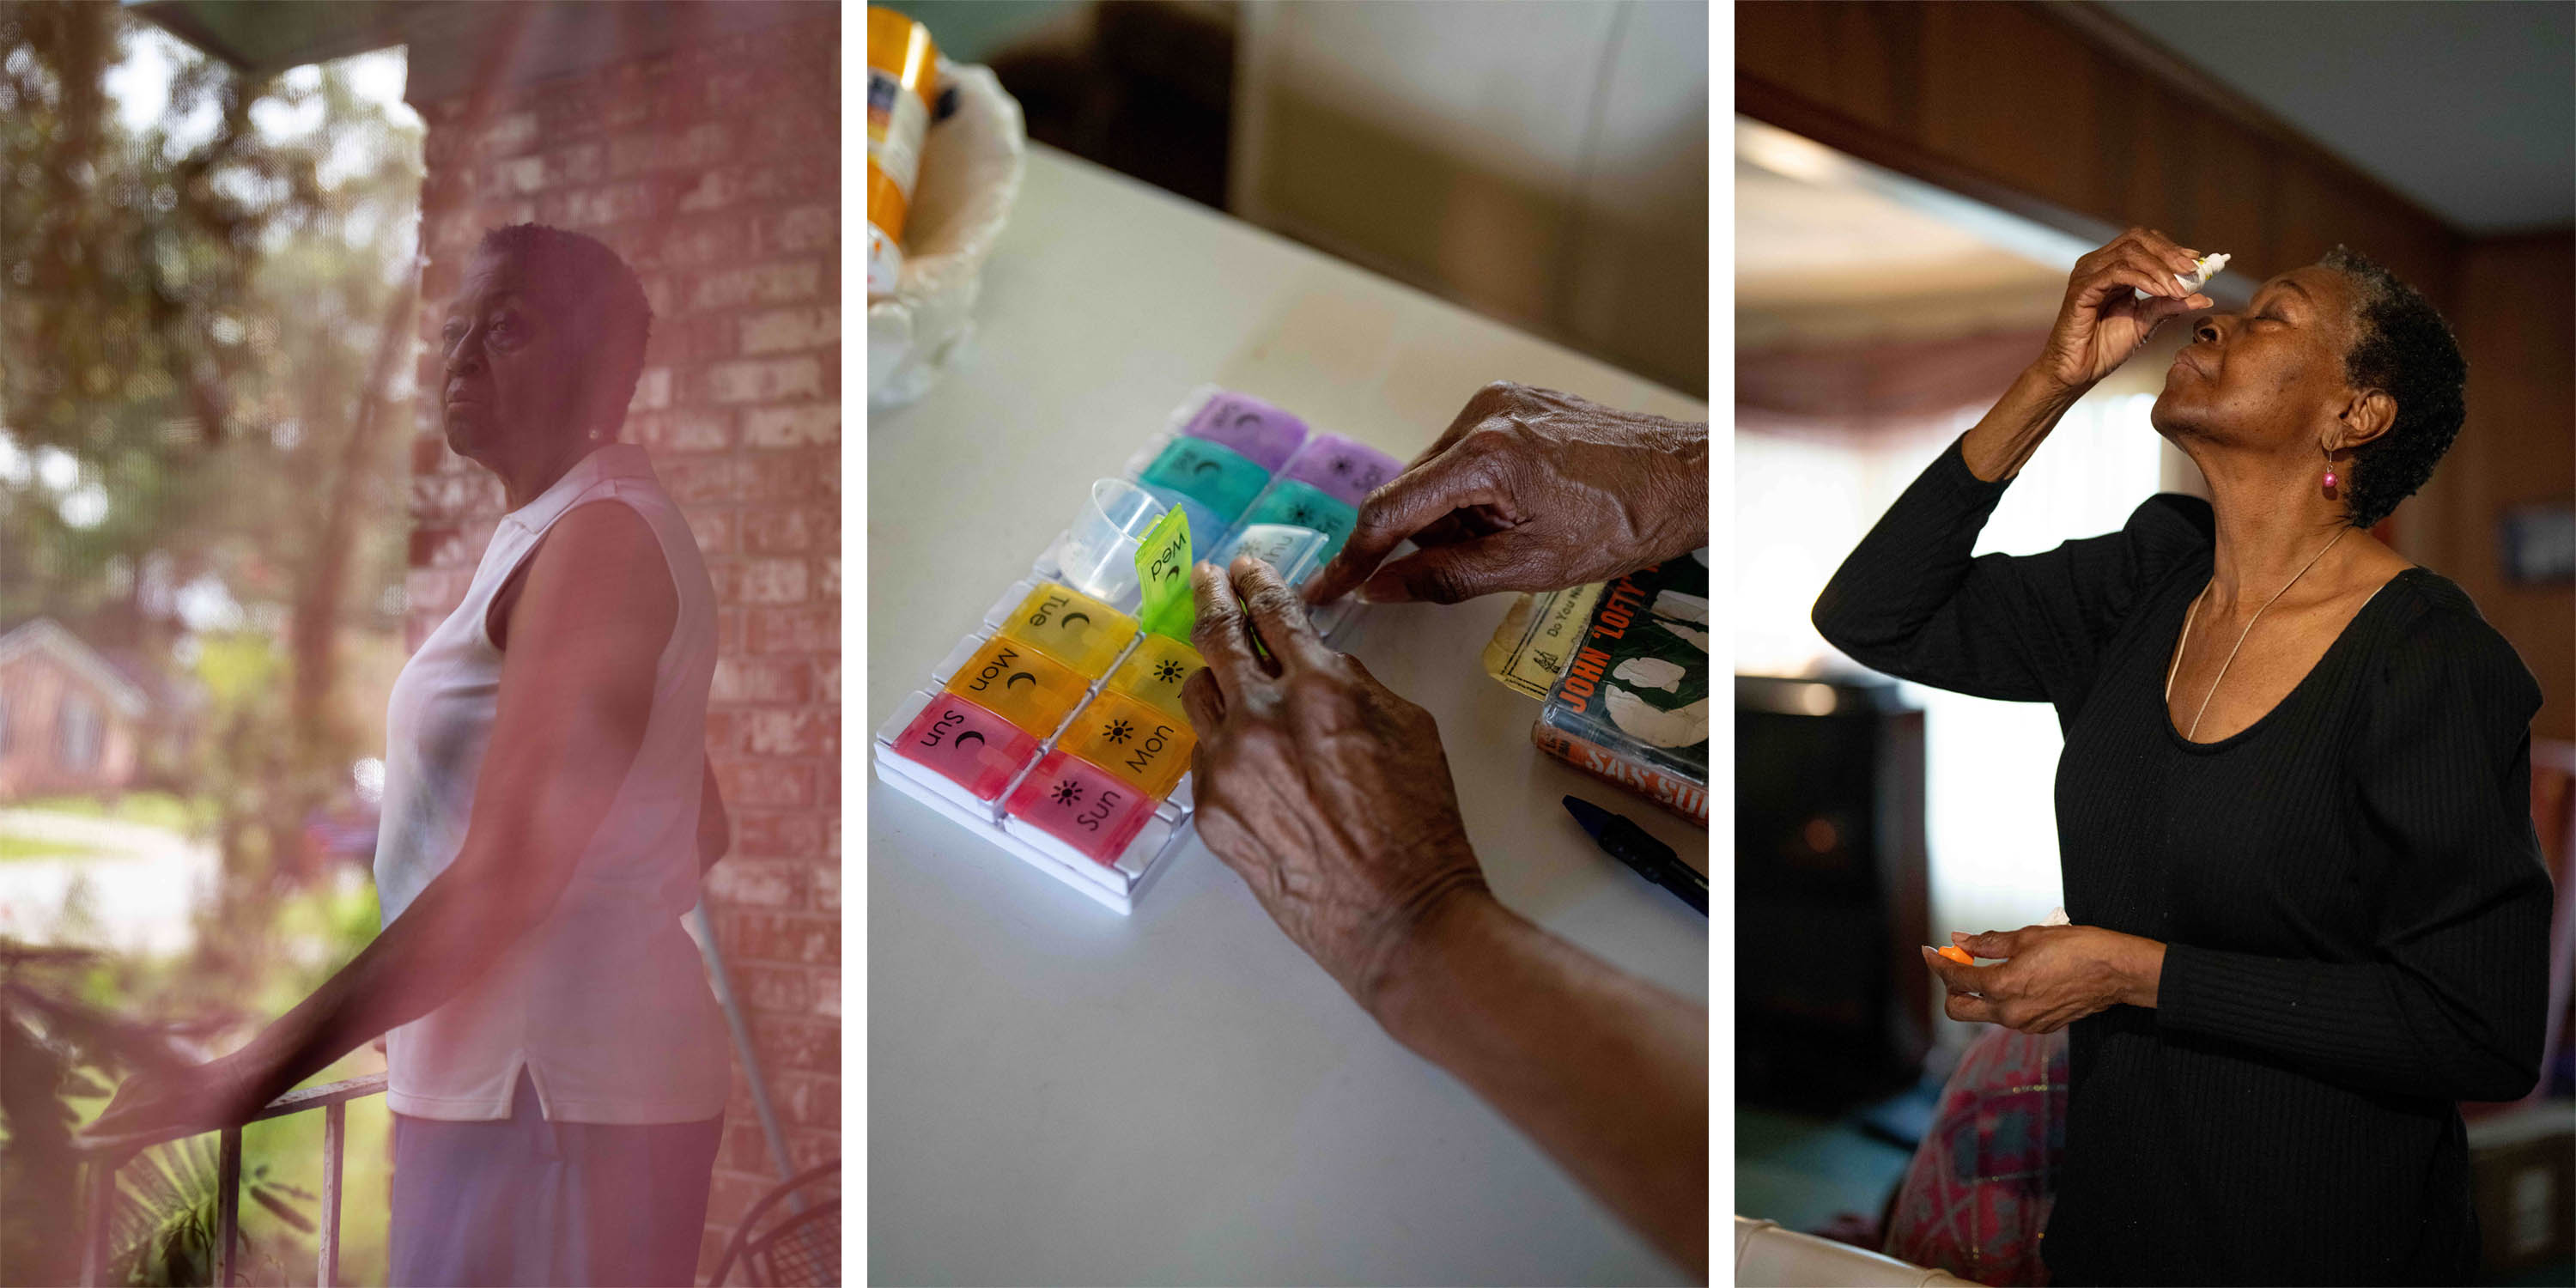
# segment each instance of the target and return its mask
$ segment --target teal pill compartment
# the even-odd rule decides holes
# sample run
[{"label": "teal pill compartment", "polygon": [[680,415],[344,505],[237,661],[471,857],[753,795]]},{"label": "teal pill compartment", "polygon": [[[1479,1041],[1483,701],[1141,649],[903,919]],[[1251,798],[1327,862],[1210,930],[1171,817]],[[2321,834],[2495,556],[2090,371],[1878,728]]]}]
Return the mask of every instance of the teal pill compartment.
[{"label": "teal pill compartment", "polygon": [[1172,490],[1200,502],[1230,526],[1269,482],[1270,474],[1253,461],[1230,449],[1206,440],[1186,436],[1173,439],[1142,474],[1140,481],[1149,486]]},{"label": "teal pill compartment", "polygon": [[1358,514],[1352,506],[1308,484],[1283,478],[1267,492],[1244,518],[1245,524],[1281,524],[1311,529],[1325,535],[1324,545],[1315,557],[1318,566],[1333,559],[1354,528]]}]

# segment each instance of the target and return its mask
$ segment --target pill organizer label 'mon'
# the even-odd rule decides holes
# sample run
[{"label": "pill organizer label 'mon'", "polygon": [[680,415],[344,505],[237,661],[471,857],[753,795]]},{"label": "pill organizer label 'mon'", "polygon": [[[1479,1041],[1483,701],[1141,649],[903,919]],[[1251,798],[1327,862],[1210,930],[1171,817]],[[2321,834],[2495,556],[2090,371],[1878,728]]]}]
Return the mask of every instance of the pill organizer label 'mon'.
[{"label": "pill organizer label 'mon'", "polygon": [[1061,750],[1049,754],[1011,796],[1008,813],[1033,825],[1096,862],[1110,866],[1151,816],[1152,802],[1131,785]]},{"label": "pill organizer label 'mon'", "polygon": [[1266,470],[1275,471],[1290,458],[1308,436],[1307,426],[1300,418],[1264,402],[1240,394],[1222,393],[1215,394],[1183,430],[1185,434],[1223,444]]},{"label": "pill organizer label 'mon'", "polygon": [[1001,634],[1024,642],[1088,679],[1106,673],[1137,631],[1137,622],[1096,599],[1052,582],[1033,589],[1001,627]]},{"label": "pill organizer label 'mon'", "polygon": [[1143,484],[1174,490],[1207,506],[1216,516],[1229,524],[1242,513],[1269,480],[1269,471],[1235,451],[1204,439],[1185,436],[1173,439],[1141,476]]},{"label": "pill organizer label 'mon'", "polygon": [[896,753],[959,784],[976,799],[989,802],[999,797],[1017,771],[1035,757],[1040,741],[998,715],[951,693],[935,695],[893,745]]},{"label": "pill organizer label 'mon'", "polygon": [[1009,722],[1042,739],[1053,732],[1065,715],[1080,703],[1088,687],[1087,679],[1042,655],[1026,643],[999,634],[977,649],[950,679],[944,688],[1004,717]]},{"label": "pill organizer label 'mon'", "polygon": [[1121,777],[1154,800],[1161,800],[1188,769],[1195,736],[1186,720],[1116,692],[1103,692],[1078,714],[1068,727],[1061,746],[1085,761]]},{"label": "pill organizer label 'mon'", "polygon": [[1190,674],[1204,667],[1203,659],[1186,643],[1162,635],[1147,635],[1111,677],[1108,689],[1128,695],[1175,718],[1187,718],[1180,694]]}]

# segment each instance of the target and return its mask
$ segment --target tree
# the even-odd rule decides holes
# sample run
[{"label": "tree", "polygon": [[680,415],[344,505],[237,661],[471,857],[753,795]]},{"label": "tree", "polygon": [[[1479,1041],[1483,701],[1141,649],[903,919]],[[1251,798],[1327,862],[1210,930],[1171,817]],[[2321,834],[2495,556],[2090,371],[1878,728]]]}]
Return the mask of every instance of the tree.
[{"label": "tree", "polygon": [[[42,613],[66,619],[95,641],[167,658],[182,637],[182,593],[239,603],[243,630],[285,652],[284,696],[261,691],[216,714],[206,773],[223,780],[228,870],[257,886],[287,861],[306,814],[343,779],[358,742],[339,704],[338,643],[346,631],[397,632],[404,533],[363,517],[401,512],[399,446],[407,439],[420,139],[328,66],[254,79],[142,27],[114,4],[0,2],[0,356],[0,425],[22,450],[76,461],[80,483],[69,497],[39,478],[0,479],[0,621]],[[168,110],[153,125],[129,131],[108,101],[108,74],[148,39],[175,62]]]}]

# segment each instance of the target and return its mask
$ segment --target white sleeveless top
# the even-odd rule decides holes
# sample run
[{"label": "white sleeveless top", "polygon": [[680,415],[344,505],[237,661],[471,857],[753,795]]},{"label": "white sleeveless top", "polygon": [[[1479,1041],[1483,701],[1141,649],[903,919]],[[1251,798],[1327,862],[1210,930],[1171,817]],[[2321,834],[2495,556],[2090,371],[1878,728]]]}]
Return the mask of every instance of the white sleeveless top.
[{"label": "white sleeveless top", "polygon": [[461,604],[430,634],[399,675],[389,699],[385,789],[374,868],[384,924],[390,925],[461,849],[496,711],[503,655],[486,634],[487,612],[504,583],[554,523],[578,504],[615,500],[637,511],[658,538],[679,597],[675,628],[657,663],[654,697],[637,759],[556,907],[463,992],[388,1035],[390,1109],[431,1120],[492,1120],[509,1118],[517,1075],[526,1068],[548,1120],[596,1123],[664,1123],[703,1120],[722,1114],[730,1091],[729,1031],[705,978],[701,955],[679,920],[696,903],[706,704],[717,652],[714,594],[692,534],[638,446],[611,442],[585,456],[543,494],[501,519]]}]

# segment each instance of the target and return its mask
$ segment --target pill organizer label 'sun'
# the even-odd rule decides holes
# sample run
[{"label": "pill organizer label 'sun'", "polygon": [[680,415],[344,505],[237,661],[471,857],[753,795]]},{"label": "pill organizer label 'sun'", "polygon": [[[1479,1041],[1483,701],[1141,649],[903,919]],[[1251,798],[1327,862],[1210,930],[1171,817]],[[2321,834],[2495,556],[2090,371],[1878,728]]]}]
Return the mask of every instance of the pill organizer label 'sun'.
[{"label": "pill organizer label 'sun'", "polygon": [[1151,814],[1151,804],[1137,788],[1061,750],[1049,754],[1012,795],[1008,813],[1038,828],[1096,862],[1111,865]]},{"label": "pill organizer label 'sun'", "polygon": [[957,783],[976,799],[989,802],[999,797],[1019,769],[1035,757],[1039,740],[996,714],[950,692],[935,696],[893,745],[897,753]]}]

